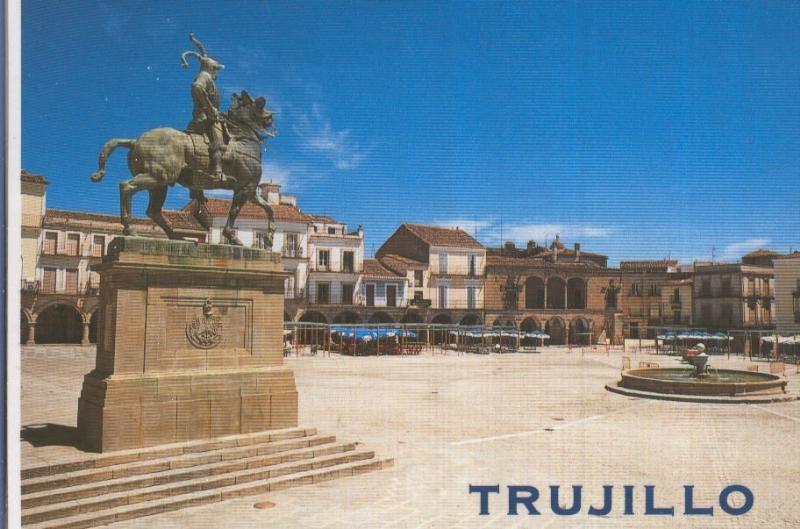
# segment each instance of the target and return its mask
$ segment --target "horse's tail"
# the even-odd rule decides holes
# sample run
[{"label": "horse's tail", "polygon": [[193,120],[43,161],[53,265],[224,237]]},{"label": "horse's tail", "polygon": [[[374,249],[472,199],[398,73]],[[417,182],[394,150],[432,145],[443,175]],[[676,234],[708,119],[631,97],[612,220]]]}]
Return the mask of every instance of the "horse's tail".
[{"label": "horse's tail", "polygon": [[112,139],[105,144],[100,154],[98,163],[99,167],[98,171],[95,172],[90,175],[90,179],[94,182],[100,182],[104,176],[107,159],[117,147],[122,147],[130,149],[135,145],[136,140],[132,139]]}]

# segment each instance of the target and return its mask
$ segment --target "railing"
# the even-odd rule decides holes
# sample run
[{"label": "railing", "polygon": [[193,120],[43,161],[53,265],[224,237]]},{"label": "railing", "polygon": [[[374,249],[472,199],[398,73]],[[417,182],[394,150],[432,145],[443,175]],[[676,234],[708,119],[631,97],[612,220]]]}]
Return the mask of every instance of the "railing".
[{"label": "railing", "polygon": [[25,292],[38,292],[40,288],[40,282],[37,280],[30,280],[22,279],[21,284],[21,290]]},{"label": "railing", "polygon": [[283,248],[282,253],[282,257],[293,258],[303,258],[302,248],[294,248],[291,247],[287,248]]}]

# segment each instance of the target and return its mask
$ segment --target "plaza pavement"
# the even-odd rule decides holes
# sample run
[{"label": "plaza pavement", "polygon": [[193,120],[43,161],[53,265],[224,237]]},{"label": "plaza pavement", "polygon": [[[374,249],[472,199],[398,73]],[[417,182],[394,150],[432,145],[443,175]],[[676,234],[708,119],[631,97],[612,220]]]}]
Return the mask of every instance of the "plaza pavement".
[{"label": "plaza pavement", "polygon": [[[300,398],[300,425],[314,427],[345,440],[359,440],[379,455],[396,458],[393,469],[119,523],[114,528],[240,527],[245,528],[554,528],[798,528],[800,519],[800,401],[762,405],[697,404],[629,398],[607,392],[603,385],[619,377],[620,354],[570,352],[553,346],[539,353],[478,356],[451,353],[413,357],[291,357],[286,360],[295,371]],[[22,442],[23,466],[39,457],[68,457],[76,450],[65,441],[76,424],[76,408],[83,375],[94,366],[94,351],[89,347],[23,347],[22,424],[51,423],[46,431],[67,446],[34,446]],[[478,497],[467,493],[469,484],[529,484],[538,487],[543,497],[536,503],[542,516],[506,516],[507,495],[493,496],[491,516],[478,516]],[[699,505],[714,505],[721,488],[734,483],[747,485],[755,494],[755,506],[745,517],[725,516],[716,505],[714,517],[683,517],[683,484],[694,484]],[[556,517],[549,510],[548,485],[584,485],[584,508],[580,515]],[[678,517],[643,517],[643,485],[657,485],[657,506],[675,505]],[[585,515],[589,503],[601,504],[603,483],[615,485],[615,509],[608,518]],[[636,484],[636,516],[621,516],[621,487]],[[748,362],[740,358],[711,357],[712,366],[743,368]],[[633,355],[633,366],[640,361],[657,361],[663,366],[677,362],[672,358]],[[793,366],[788,368],[789,389],[797,392],[800,381]],[[276,506],[262,510],[253,505],[266,499]]]}]

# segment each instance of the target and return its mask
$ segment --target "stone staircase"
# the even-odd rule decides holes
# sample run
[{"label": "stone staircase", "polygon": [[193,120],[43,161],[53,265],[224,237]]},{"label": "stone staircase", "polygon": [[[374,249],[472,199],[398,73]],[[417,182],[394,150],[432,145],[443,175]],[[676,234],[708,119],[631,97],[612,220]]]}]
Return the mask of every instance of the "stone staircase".
[{"label": "stone staircase", "polygon": [[376,459],[373,451],[361,449],[358,443],[336,441],[335,435],[319,435],[315,429],[292,428],[101,454],[87,454],[84,459],[53,465],[22,469],[22,524],[27,528],[70,528],[91,527],[206,504],[359,474],[392,466],[392,459]]}]

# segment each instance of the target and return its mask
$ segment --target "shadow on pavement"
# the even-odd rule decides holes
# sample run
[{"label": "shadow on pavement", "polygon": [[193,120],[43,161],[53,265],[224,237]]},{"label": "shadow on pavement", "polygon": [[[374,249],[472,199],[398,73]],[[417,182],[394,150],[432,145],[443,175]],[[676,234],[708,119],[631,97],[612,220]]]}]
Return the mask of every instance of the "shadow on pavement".
[{"label": "shadow on pavement", "polygon": [[43,424],[32,424],[23,426],[21,433],[21,439],[29,443],[34,447],[49,446],[68,446],[77,448],[78,438],[78,432],[76,427],[50,423]]}]

